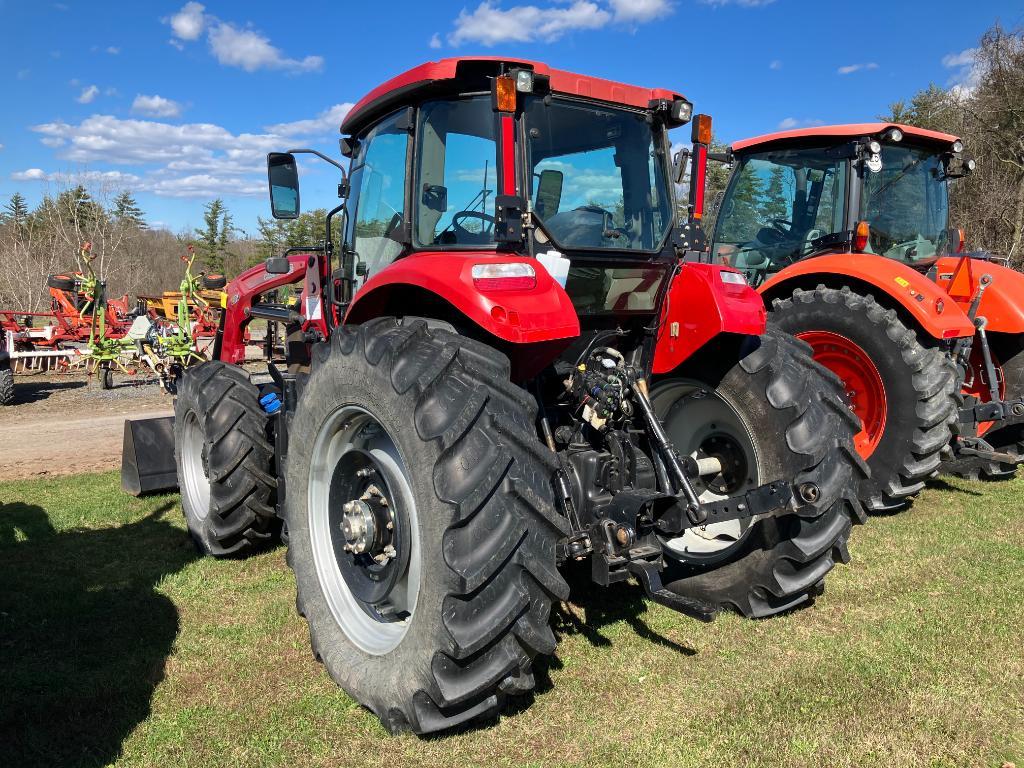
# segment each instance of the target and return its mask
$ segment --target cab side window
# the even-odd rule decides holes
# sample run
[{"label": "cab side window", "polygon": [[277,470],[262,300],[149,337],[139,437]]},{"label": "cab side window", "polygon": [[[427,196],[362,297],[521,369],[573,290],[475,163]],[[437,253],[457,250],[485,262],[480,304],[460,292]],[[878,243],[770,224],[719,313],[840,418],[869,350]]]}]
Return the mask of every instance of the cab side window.
[{"label": "cab side window", "polygon": [[399,256],[403,249],[401,241],[404,229],[407,144],[409,140],[409,132],[398,124],[406,113],[402,111],[382,121],[361,141],[359,151],[351,173],[351,182],[356,194],[353,229],[353,246],[360,260],[367,267],[367,276],[377,273]]}]

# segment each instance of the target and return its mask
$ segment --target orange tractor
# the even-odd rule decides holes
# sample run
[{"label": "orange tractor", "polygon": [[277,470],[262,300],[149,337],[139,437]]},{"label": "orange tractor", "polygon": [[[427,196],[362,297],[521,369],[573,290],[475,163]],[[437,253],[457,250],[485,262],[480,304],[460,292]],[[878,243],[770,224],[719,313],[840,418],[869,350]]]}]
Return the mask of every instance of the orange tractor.
[{"label": "orange tractor", "polygon": [[1024,277],[986,253],[963,253],[963,232],[948,227],[948,182],[973,170],[974,161],[964,157],[962,142],[954,136],[902,125],[871,123],[787,131],[733,143],[727,159],[736,162],[715,223],[713,252],[741,270],[764,297],[773,324],[812,345],[815,360],[842,378],[850,406],[862,423],[855,447],[871,468],[871,477],[861,482],[861,499],[873,510],[897,509],[940,469],[969,477],[1011,476],[1024,457],[1021,433],[1024,399]]}]

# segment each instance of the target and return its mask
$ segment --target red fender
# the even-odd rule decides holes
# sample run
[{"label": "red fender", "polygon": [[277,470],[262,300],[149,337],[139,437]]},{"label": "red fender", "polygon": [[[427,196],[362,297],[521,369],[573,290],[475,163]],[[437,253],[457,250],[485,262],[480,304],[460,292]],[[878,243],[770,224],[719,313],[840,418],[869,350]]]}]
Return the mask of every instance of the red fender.
[{"label": "red fender", "polygon": [[[717,335],[721,333],[760,335],[766,331],[766,313],[761,296],[742,280],[742,273],[734,269],[715,264],[687,263],[677,273],[670,288],[664,309],[654,357],[653,372],[658,375],[672,371]],[[741,280],[737,282],[725,282],[735,278],[723,278],[723,273],[739,275]]]},{"label": "red fender", "polygon": [[[577,313],[565,291],[535,259],[519,255],[488,252],[419,252],[394,262],[369,279],[356,295],[346,314],[345,322],[360,322],[366,317],[372,317],[385,301],[390,289],[402,286],[415,286],[437,295],[486,331],[507,342],[523,344],[571,338],[579,335],[580,329]],[[484,292],[474,285],[471,272],[473,265],[492,263],[521,263],[532,265],[536,272],[536,284],[533,288]],[[415,315],[415,306],[409,309]]]},{"label": "red fender", "polygon": [[966,312],[969,308],[981,278],[986,274],[992,276],[992,281],[984,291],[977,314],[987,319],[986,331],[1018,334],[1024,332],[1024,274],[999,264],[963,256],[942,258],[937,261],[937,284],[946,290],[951,298]]},{"label": "red fender", "polygon": [[267,272],[264,264],[260,263],[241,273],[226,285],[223,298],[225,315],[222,325],[224,330],[221,342],[221,351],[219,359],[226,363],[239,364],[245,361],[245,328],[251,319],[250,310],[253,303],[260,295],[279,287],[298,282],[304,278],[307,266],[308,254],[288,255],[289,271],[283,274],[272,274]]},{"label": "red fender", "polygon": [[795,287],[805,286],[811,277],[829,275],[839,278],[834,282],[842,282],[842,278],[852,278],[871,285],[888,295],[905,309],[925,332],[937,339],[947,339],[974,335],[974,328],[969,318],[950,298],[947,292],[920,273],[900,262],[877,255],[857,253],[850,254],[842,253],[805,259],[783,269],[758,288],[763,297],[787,296]]}]

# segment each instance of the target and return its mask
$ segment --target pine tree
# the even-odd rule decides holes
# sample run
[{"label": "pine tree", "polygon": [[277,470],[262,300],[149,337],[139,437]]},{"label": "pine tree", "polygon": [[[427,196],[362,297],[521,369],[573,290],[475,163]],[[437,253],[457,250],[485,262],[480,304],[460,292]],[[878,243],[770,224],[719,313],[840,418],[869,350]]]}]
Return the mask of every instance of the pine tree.
[{"label": "pine tree", "polygon": [[29,211],[25,198],[21,194],[16,192],[12,196],[0,215],[0,222],[12,224],[17,227],[24,226],[27,222]]},{"label": "pine tree", "polygon": [[763,224],[767,226],[773,221],[789,221],[793,201],[785,192],[785,180],[786,172],[781,165],[772,165],[769,174],[768,182],[764,201],[762,205]]},{"label": "pine tree", "polygon": [[124,190],[114,199],[111,214],[114,219],[120,223],[140,229],[146,229],[147,226],[144,219],[144,215],[130,191]]},{"label": "pine tree", "polygon": [[209,272],[223,274],[230,234],[232,220],[222,200],[218,198],[208,203],[204,208],[204,228],[194,230],[198,238],[196,245],[201,261]]}]

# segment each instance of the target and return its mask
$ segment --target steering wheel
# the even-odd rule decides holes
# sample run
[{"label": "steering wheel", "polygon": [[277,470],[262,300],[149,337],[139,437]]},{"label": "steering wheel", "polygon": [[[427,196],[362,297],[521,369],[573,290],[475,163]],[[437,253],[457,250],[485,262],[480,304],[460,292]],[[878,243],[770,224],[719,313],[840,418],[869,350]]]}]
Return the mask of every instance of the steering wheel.
[{"label": "steering wheel", "polygon": [[[451,226],[456,235],[456,241],[460,243],[464,242],[485,241],[490,240],[490,234],[495,224],[495,218],[488,214],[477,211],[460,211],[453,215]],[[481,232],[474,232],[465,228],[461,222],[467,219],[476,219],[482,222]]]}]

